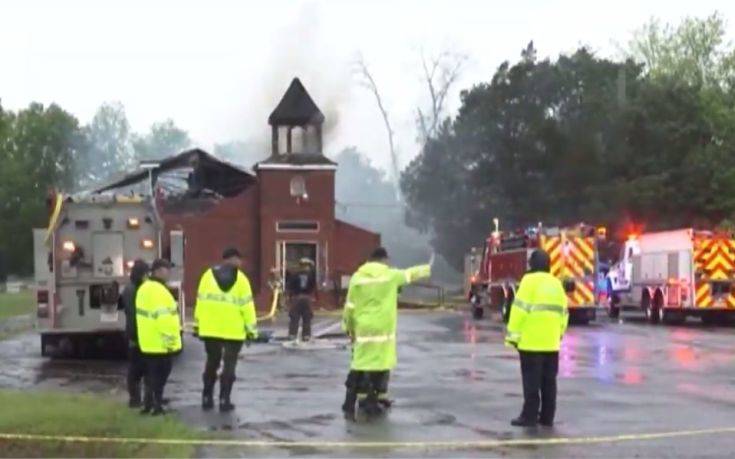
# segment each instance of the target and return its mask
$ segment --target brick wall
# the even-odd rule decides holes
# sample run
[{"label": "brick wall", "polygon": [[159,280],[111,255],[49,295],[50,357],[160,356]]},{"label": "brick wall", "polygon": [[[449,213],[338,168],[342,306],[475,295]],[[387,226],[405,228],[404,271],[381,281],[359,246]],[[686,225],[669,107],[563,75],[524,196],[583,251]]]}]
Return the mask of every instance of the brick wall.
[{"label": "brick wall", "polygon": [[[171,230],[183,230],[185,237],[185,259],[184,288],[186,293],[187,307],[191,308],[195,305],[196,291],[201,274],[209,267],[220,262],[223,249],[230,246],[238,248],[244,256],[244,270],[250,279],[254,290],[259,289],[259,283],[255,281],[260,278],[260,258],[257,217],[258,191],[257,186],[252,186],[233,198],[225,198],[218,201],[210,200],[191,199],[181,202],[163,202],[161,212],[165,225],[165,239]],[[168,246],[168,241],[164,240],[164,247]]]}]

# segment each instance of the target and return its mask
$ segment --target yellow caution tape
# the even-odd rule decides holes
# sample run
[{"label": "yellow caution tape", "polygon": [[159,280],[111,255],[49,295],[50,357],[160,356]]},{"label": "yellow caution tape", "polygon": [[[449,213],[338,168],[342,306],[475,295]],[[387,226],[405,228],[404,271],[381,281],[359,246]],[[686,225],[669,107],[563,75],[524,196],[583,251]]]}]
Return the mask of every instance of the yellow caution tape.
[{"label": "yellow caution tape", "polygon": [[328,449],[332,448],[381,449],[488,449],[492,448],[555,445],[573,445],[653,440],[731,433],[735,433],[735,427],[718,428],[621,435],[580,437],[533,438],[463,441],[409,441],[405,442],[395,441],[339,441],[335,442],[325,441],[284,441],[192,438],[188,439],[176,438],[103,437],[60,435],[0,433],[0,440],[41,441],[76,443],[142,443],[164,445],[232,446],[247,447],[264,447],[311,448]]}]

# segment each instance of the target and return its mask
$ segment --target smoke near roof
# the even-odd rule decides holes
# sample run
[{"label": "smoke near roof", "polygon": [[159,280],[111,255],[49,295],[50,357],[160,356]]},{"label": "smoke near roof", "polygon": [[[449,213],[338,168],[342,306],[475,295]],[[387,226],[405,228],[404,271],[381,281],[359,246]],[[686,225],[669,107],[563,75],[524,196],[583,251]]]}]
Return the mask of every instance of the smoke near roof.
[{"label": "smoke near roof", "polygon": [[[334,51],[335,47],[320,34],[320,21],[319,6],[314,4],[303,4],[298,9],[291,23],[276,34],[277,40],[267,45],[272,49],[270,59],[260,67],[265,71],[261,89],[256,93],[260,95],[260,100],[255,100],[257,107],[252,113],[265,116],[259,119],[262,124],[281,98],[294,77],[299,78],[325,116],[323,130],[325,150],[330,148],[330,142],[339,129],[340,112],[350,102],[352,82],[349,59],[341,57]],[[270,132],[262,128],[264,138],[268,138]]]}]

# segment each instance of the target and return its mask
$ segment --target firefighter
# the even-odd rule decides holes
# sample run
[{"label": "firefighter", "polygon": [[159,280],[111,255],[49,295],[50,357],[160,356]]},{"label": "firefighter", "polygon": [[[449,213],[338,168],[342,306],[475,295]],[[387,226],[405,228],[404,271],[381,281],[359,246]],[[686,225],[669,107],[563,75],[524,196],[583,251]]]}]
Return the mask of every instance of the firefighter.
[{"label": "firefighter", "polygon": [[287,290],[290,299],[289,318],[289,340],[297,340],[299,325],[300,320],[302,324],[302,340],[306,342],[310,340],[311,336],[311,321],[313,317],[312,304],[312,297],[316,290],[316,281],[313,267],[314,265],[313,261],[307,258],[302,258],[299,262],[298,271],[289,275],[287,285]]},{"label": "firefighter", "polygon": [[242,259],[237,249],[229,248],[222,253],[223,263],[204,272],[200,281],[195,312],[195,331],[205,344],[206,362],[203,377],[202,408],[207,411],[214,407],[213,393],[220,364],[224,362],[220,380],[219,409],[223,412],[232,411],[235,407],[231,400],[231,393],[236,377],[235,372],[239,353],[245,340],[257,338],[256,316],[250,283],[245,274],[241,271]]},{"label": "firefighter", "polygon": [[142,405],[141,390],[141,383],[145,373],[145,369],[142,355],[138,343],[136,320],[136,309],[135,300],[138,289],[145,279],[149,268],[145,261],[139,259],[134,262],[129,275],[130,281],[121,294],[118,301],[118,309],[123,310],[126,316],[126,322],[125,333],[128,346],[128,356],[129,360],[127,376],[127,386],[129,397],[129,406],[132,408],[138,408]]},{"label": "firefighter", "polygon": [[139,347],[142,355],[146,371],[145,380],[145,392],[143,414],[164,415],[163,402],[163,394],[165,385],[171,372],[173,355],[179,352],[182,347],[181,336],[181,326],[177,302],[166,284],[170,276],[171,263],[163,259],[157,259],[152,263],[150,278],[144,281],[138,289],[135,302],[136,310],[136,321]]},{"label": "firefighter", "polygon": [[351,278],[343,314],[343,327],[353,343],[351,365],[346,382],[346,396],[342,409],[347,419],[355,420],[355,405],[359,400],[359,405],[368,416],[377,416],[392,405],[387,395],[389,372],[396,366],[396,334],[398,289],[404,285],[429,276],[431,272],[431,265],[422,265],[403,270],[391,268],[388,264],[388,254],[384,248],[378,248],[373,253],[369,261],[360,267]]},{"label": "firefighter", "polygon": [[560,343],[568,323],[568,314],[566,293],[559,279],[549,273],[550,269],[549,255],[544,250],[535,250],[529,260],[529,272],[523,277],[511,308],[510,318],[507,328],[506,344],[514,347],[519,351],[523,386],[524,402],[522,411],[519,417],[510,421],[513,426],[533,427],[539,424],[548,427],[553,426],[555,413],[557,388],[556,383]]}]

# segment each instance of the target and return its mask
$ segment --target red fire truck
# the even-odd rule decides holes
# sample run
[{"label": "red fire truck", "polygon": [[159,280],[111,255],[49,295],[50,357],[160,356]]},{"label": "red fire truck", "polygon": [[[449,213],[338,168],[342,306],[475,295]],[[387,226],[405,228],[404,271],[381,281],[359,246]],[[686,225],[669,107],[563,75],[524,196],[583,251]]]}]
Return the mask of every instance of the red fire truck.
[{"label": "red fire truck", "polygon": [[605,229],[582,224],[563,228],[548,228],[541,226],[510,232],[501,232],[496,229],[486,240],[478,269],[471,279],[468,295],[473,311],[473,316],[478,319],[483,317],[485,307],[502,312],[503,320],[507,321],[515,293],[527,268],[528,259],[533,250],[540,248],[549,253],[551,260],[551,273],[556,276],[563,282],[569,301],[570,319],[578,323],[587,323],[596,317],[596,293],[598,258],[597,241],[605,236]]}]

